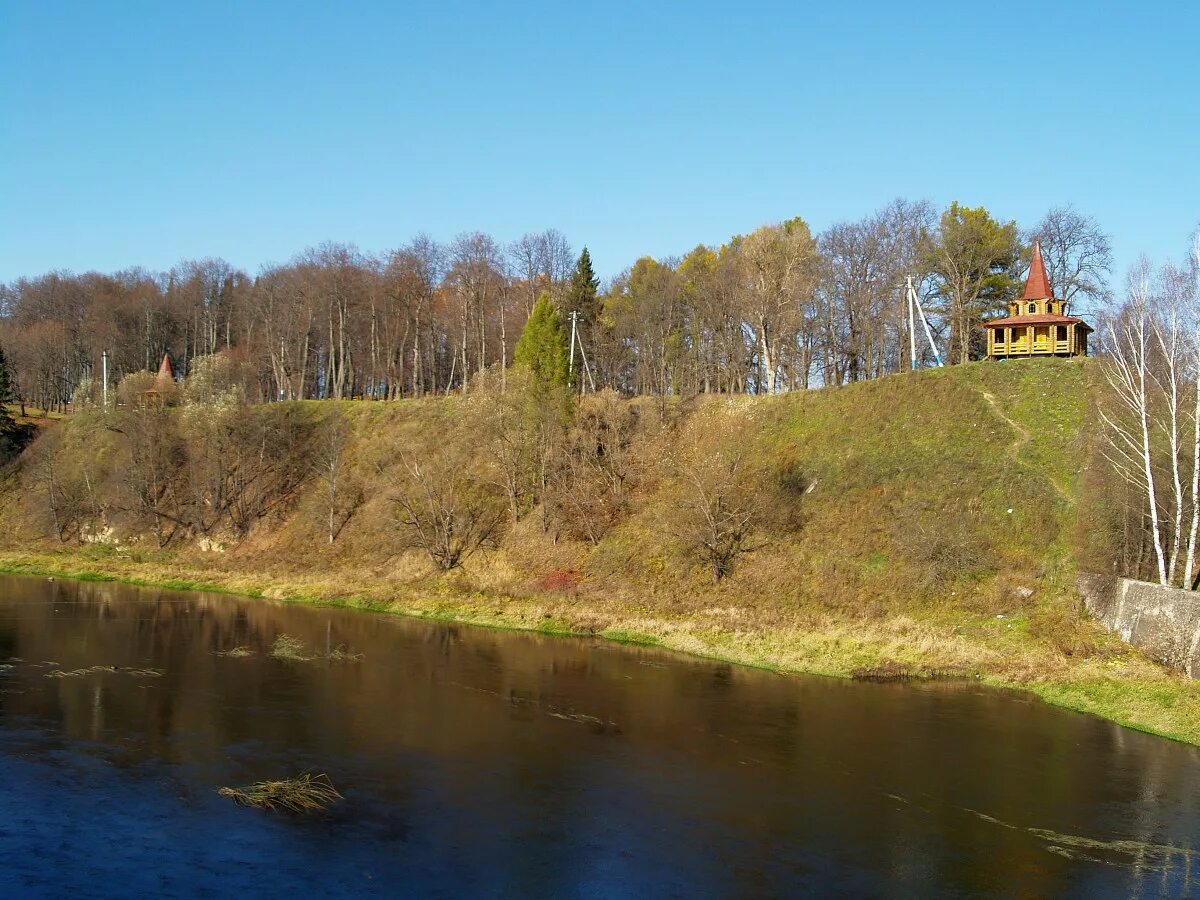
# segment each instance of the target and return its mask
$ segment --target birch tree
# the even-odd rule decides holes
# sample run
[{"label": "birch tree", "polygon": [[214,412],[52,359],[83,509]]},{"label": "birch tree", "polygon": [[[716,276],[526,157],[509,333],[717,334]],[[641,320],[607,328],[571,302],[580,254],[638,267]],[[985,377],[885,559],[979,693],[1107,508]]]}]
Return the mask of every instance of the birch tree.
[{"label": "birch tree", "polygon": [[1145,500],[1145,509],[1160,584],[1169,584],[1166,556],[1160,524],[1160,507],[1156,491],[1151,439],[1151,395],[1154,385],[1150,370],[1154,326],[1151,321],[1148,264],[1144,262],[1129,276],[1130,299],[1119,321],[1108,323],[1109,356],[1104,366],[1104,373],[1113,393],[1115,407],[1101,412],[1106,427],[1107,447],[1105,455],[1123,479],[1139,488]]},{"label": "birch tree", "polygon": [[1191,484],[1190,489],[1191,515],[1184,571],[1188,586],[1192,586],[1195,573],[1197,540],[1200,535],[1200,230],[1194,236],[1187,270],[1180,282],[1181,291],[1186,298],[1187,308],[1190,314],[1193,394],[1194,398],[1192,413]]},{"label": "birch tree", "polygon": [[1168,508],[1170,525],[1169,550],[1167,557],[1167,583],[1174,585],[1182,537],[1182,520],[1184,512],[1184,499],[1180,461],[1181,387],[1183,355],[1182,348],[1183,341],[1179,308],[1165,296],[1161,315],[1149,317],[1160,364],[1150,368],[1150,374],[1166,403],[1165,419],[1160,423],[1160,429],[1166,432],[1168,445],[1167,462],[1171,477],[1171,494]]}]

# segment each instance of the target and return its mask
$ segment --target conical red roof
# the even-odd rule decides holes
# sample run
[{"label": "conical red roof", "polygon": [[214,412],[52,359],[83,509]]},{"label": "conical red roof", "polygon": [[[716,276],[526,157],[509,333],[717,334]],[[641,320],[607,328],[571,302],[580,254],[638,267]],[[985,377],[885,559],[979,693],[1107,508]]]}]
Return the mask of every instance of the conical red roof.
[{"label": "conical red roof", "polygon": [[172,361],[170,357],[169,353],[164,353],[155,381],[155,387],[160,390],[173,384],[175,379]]},{"label": "conical red roof", "polygon": [[1053,293],[1045,267],[1039,242],[1035,242],[1031,264],[1027,278],[1023,300],[1038,300],[1049,299],[1053,297]]}]

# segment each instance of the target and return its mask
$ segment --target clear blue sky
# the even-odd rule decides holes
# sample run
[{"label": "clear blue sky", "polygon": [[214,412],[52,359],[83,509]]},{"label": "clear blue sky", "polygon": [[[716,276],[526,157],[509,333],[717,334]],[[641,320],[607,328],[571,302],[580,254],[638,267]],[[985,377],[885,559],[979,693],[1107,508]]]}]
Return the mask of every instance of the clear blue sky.
[{"label": "clear blue sky", "polygon": [[986,205],[998,216],[1031,225],[1049,206],[1069,202],[1097,217],[1112,235],[1121,269],[1143,251],[1158,260],[1182,256],[1200,213],[1200,4],[1006,3],[651,3],[532,2],[507,4],[360,2],[0,2],[0,281],[53,268],[111,271],[137,264],[163,269],[184,258],[221,256],[251,272],[324,240],[352,241],[368,252],[398,246],[422,229],[441,240],[477,228],[504,240],[552,226],[591,249],[601,274],[613,275],[642,255],[674,255],[781,218],[802,215],[816,230],[866,213],[898,196]]}]

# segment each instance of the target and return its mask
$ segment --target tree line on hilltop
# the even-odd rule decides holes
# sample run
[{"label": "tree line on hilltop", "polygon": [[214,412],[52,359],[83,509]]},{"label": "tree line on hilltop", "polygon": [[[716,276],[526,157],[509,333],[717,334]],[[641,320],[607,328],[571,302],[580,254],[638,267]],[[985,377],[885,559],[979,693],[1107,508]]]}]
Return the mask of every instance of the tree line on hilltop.
[{"label": "tree line on hilltop", "polygon": [[[110,534],[153,535],[163,548],[191,541],[241,540],[259,523],[305,498],[323,540],[332,546],[382,484],[390,489],[369,517],[396,532],[398,549],[417,548],[446,571],[530,516],[543,533],[594,545],[629,515],[635,493],[664,478],[672,498],[664,526],[717,581],[731,574],[738,559],[797,523],[771,520],[775,510],[794,509],[807,484],[799,469],[778,469],[734,440],[697,428],[662,472],[648,465],[696,403],[620,402],[619,395],[649,398],[771,393],[874,379],[907,368],[910,343],[902,288],[914,279],[944,359],[957,364],[981,355],[980,321],[1002,309],[1019,288],[1032,240],[1038,240],[1057,296],[1099,313],[1100,362],[1093,392],[1098,453],[1080,476],[1089,484],[1082,565],[1180,586],[1200,585],[1200,234],[1185,261],[1135,264],[1118,296],[1108,295],[1109,243],[1094,221],[1068,208],[1053,210],[1027,232],[955,203],[937,217],[927,204],[898,201],[861,221],[837,225],[815,237],[800,218],[765,227],[675,260],[641,259],[602,288],[586,248],[578,256],[556,231],[527,237],[505,249],[484,234],[465,235],[446,248],[422,237],[382,259],[330,244],[252,279],[220,262],[188,263],[165,274],[48,275],[4,286],[0,311],[0,464],[20,451],[34,434],[24,406],[80,410],[71,429],[54,429],[27,455],[21,476],[41,530],[66,542]],[[415,407],[435,427],[347,461],[350,425],[344,404],[273,404],[271,400],[415,397],[459,393],[463,402]],[[98,358],[106,350],[110,362],[109,408],[99,410]],[[164,348],[176,357],[176,377],[164,380],[153,371]]]},{"label": "tree line on hilltop", "polygon": [[[1069,207],[1053,209],[1025,232],[981,209],[953,204],[939,215],[928,203],[897,200],[860,220],[839,223],[816,235],[800,217],[760,228],[715,247],[701,245],[678,259],[643,258],[602,286],[586,249],[577,255],[564,235],[551,229],[504,245],[485,233],[465,233],[446,245],[421,235],[396,251],[370,256],[349,245],[326,243],[252,276],[219,259],[190,260],[162,273],[135,268],[113,274],[53,272],[0,286],[0,345],[8,352],[12,398],[44,410],[99,402],[102,352],[108,351],[110,384],[134,372],[156,369],[163,353],[169,351],[181,376],[202,356],[225,355],[248,400],[414,397],[467,389],[475,374],[509,365],[527,320],[544,294],[567,334],[575,312],[577,385],[635,395],[768,393],[877,378],[910,367],[905,279],[912,276],[945,359],[954,364],[982,354],[981,321],[1000,311],[1017,290],[1032,240],[1039,239],[1057,293],[1078,304],[1103,299],[1112,258],[1108,239],[1094,220]],[[930,350],[918,341],[923,363]]]}]

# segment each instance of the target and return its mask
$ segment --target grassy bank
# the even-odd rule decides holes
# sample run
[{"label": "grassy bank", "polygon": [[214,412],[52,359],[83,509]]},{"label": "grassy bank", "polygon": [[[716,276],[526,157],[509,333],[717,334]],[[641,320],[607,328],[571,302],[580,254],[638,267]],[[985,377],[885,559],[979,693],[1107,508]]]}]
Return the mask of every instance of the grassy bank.
[{"label": "grassy bank", "polygon": [[[395,583],[363,577],[351,585],[343,578],[296,577],[280,573],[220,571],[176,561],[124,559],[94,548],[49,552],[0,552],[0,572],[115,582],[172,589],[206,591],[453,621],[478,626],[596,636],[619,642],[655,645],[680,652],[792,674],[874,679],[938,677],[975,678],[991,686],[1028,691],[1057,706],[1102,717],[1136,729],[1200,746],[1200,689],[1195,682],[1162,669],[1106,635],[1095,635],[1104,647],[1094,657],[1069,661],[1029,646],[1028,621],[970,623],[956,617],[943,621],[900,618],[879,620],[865,627],[861,620],[832,620],[821,626],[776,627],[768,631],[730,627],[707,616],[662,616],[645,609],[602,607],[544,597],[514,597],[462,591],[451,585],[412,586],[398,592]],[[599,631],[578,627],[581,619],[602,617],[608,625]]]},{"label": "grassy bank", "polygon": [[[171,541],[166,550],[121,509],[128,460],[119,435],[85,415],[71,416],[46,433],[0,487],[0,568],[15,572],[124,581],[356,607],[498,627],[599,635],[793,673],[866,678],[957,676],[1031,691],[1050,702],[1200,745],[1200,693],[1192,682],[1146,661],[1082,615],[1073,587],[1082,475],[1088,456],[1087,369],[1073,361],[1024,361],[1017,364],[978,364],[793,396],[668,404],[598,400],[579,414],[621,421],[621,504],[562,508],[607,518],[586,531],[561,510],[553,521],[536,505],[461,568],[445,575],[402,539],[396,517],[397,450],[411,458],[446,457],[476,473],[481,482],[493,477],[487,401],[476,398],[340,405],[349,435],[344,475],[360,499],[332,544],[326,535],[322,486],[315,481],[244,534]],[[682,470],[700,450],[724,454],[744,450],[767,489],[754,495],[763,508],[754,552],[739,557],[731,576],[716,583],[680,534]],[[82,544],[70,533],[60,540],[40,498],[49,459],[59,479],[81,458],[97,462],[84,480],[110,531],[104,544]],[[332,404],[295,404],[289,422],[326,414]]]}]

